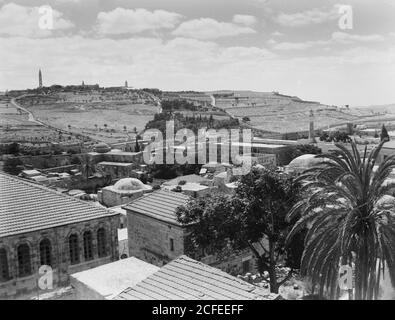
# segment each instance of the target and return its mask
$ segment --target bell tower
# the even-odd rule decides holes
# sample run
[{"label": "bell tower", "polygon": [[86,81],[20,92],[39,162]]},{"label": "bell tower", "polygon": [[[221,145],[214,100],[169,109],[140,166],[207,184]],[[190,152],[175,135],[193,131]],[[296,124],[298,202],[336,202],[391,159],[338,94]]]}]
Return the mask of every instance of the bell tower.
[{"label": "bell tower", "polygon": [[40,68],[39,71],[39,88],[42,88],[43,87],[42,78],[42,73]]}]

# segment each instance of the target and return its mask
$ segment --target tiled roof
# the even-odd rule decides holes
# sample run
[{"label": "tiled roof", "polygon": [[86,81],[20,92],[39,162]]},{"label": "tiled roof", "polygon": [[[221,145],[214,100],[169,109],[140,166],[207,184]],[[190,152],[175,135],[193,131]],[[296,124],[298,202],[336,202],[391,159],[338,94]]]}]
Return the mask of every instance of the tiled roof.
[{"label": "tiled roof", "polygon": [[175,213],[177,208],[184,205],[189,201],[190,197],[181,193],[163,190],[160,190],[155,192],[146,194],[139,198],[131,202],[123,207],[124,208],[140,214],[146,215],[156,219],[178,225],[180,224],[177,220],[176,214]]},{"label": "tiled roof", "polygon": [[185,256],[180,256],[147,278],[135,285],[126,289],[113,299],[120,300],[223,300],[271,300],[276,299],[278,295],[271,294],[263,289],[232,276],[218,269],[209,266]]},{"label": "tiled roof", "polygon": [[23,179],[0,173],[0,237],[8,236],[18,234],[55,227],[63,225],[105,217],[118,215],[118,213],[110,212],[105,209],[57,192],[53,190]]}]

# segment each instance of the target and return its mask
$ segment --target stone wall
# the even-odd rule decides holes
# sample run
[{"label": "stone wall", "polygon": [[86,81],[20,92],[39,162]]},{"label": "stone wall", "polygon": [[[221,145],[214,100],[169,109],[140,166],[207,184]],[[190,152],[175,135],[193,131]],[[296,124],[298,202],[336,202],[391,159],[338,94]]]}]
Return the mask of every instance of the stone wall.
[{"label": "stone wall", "polygon": [[[184,254],[184,231],[181,227],[141,215],[133,212],[128,212],[128,228],[129,250],[129,256],[134,256],[140,259],[155,265],[161,266],[167,263],[181,255]],[[174,251],[171,250],[170,245],[170,239],[173,239],[174,247]]]},{"label": "stone wall", "polygon": [[[129,256],[134,256],[140,259],[155,265],[161,266],[186,253],[184,250],[184,243],[187,230],[179,226],[174,225],[136,213],[128,211],[127,219],[128,223]],[[248,249],[224,259],[219,259],[216,255],[212,255],[199,259],[204,263],[222,270],[230,274],[235,275],[243,274],[256,271],[256,260],[249,249]],[[170,251],[170,239],[174,239],[174,251]]]},{"label": "stone wall", "polygon": [[[18,235],[0,238],[0,248],[5,248],[7,252],[8,264],[10,280],[4,282],[0,282],[0,299],[14,299],[20,296],[37,295],[46,291],[38,291],[37,281],[39,277],[40,259],[39,244],[42,239],[46,238],[50,240],[51,244],[51,254],[53,273],[53,280],[54,288],[67,285],[69,282],[69,275],[81,271],[114,261],[118,259],[118,239],[117,230],[119,222],[119,216],[110,216],[107,218],[102,218],[74,224]],[[18,276],[18,263],[17,250],[18,244],[27,243],[30,249],[31,264],[32,274],[22,278]],[[68,237],[73,233],[78,233],[80,264],[70,265]],[[84,261],[83,238],[83,232],[87,230],[92,231],[93,239],[93,259],[88,261]],[[97,238],[97,230],[103,226],[106,231],[106,242],[107,256],[100,258],[98,257]]]}]

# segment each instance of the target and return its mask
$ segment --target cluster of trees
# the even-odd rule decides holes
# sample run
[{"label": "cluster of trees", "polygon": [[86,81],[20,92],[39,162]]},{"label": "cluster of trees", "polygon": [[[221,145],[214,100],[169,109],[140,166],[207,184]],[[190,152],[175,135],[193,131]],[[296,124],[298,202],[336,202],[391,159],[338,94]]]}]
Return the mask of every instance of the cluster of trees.
[{"label": "cluster of trees", "polygon": [[179,99],[181,100],[163,100],[162,103],[162,107],[163,111],[169,111],[167,112],[174,111],[186,110],[193,111],[197,111],[200,107],[197,106],[185,100]]},{"label": "cluster of trees", "polygon": [[179,176],[187,175],[192,174],[198,174],[201,168],[202,164],[185,164],[181,165],[176,163],[174,164],[154,164],[149,167],[149,175],[156,179],[173,179]]},{"label": "cluster of trees", "polygon": [[337,131],[330,134],[329,134],[325,132],[320,136],[320,141],[331,142],[336,142],[351,143],[352,139],[350,137],[347,133]]},{"label": "cluster of trees", "polygon": [[298,268],[303,245],[302,239],[298,241],[293,241],[291,246],[285,247],[286,236],[293,224],[286,221],[286,214],[297,201],[298,185],[294,183],[292,177],[281,175],[273,171],[262,169],[253,169],[249,174],[241,177],[234,195],[227,195],[219,194],[203,198],[199,198],[190,202],[184,207],[180,207],[177,212],[178,219],[182,224],[190,225],[189,234],[186,239],[186,249],[188,254],[196,258],[213,253],[220,257],[225,258],[233,252],[249,249],[255,256],[258,262],[257,268],[261,273],[269,271],[271,291],[277,293],[279,288],[288,278],[292,274],[293,270],[283,279],[278,279],[276,272],[276,265],[285,258],[286,263],[292,268]]},{"label": "cluster of trees", "polygon": [[316,157],[323,160],[295,179],[286,175],[263,169],[254,169],[247,175],[241,177],[234,195],[215,195],[190,201],[186,206],[178,209],[177,216],[180,222],[189,226],[190,231],[186,239],[186,249],[189,254],[197,258],[210,254],[225,256],[249,248],[258,261],[258,271],[269,271],[271,292],[276,292],[288,277],[278,280],[275,268],[281,258],[285,256],[288,267],[299,268],[301,276],[306,277],[312,281],[312,290],[318,292],[319,297],[337,299],[340,294],[339,282],[340,266],[348,266],[354,269],[355,277],[354,291],[349,285],[349,298],[369,300],[378,298],[380,294],[380,282],[383,278],[384,268],[388,271],[391,282],[395,289],[395,199],[387,195],[395,188],[395,182],[387,179],[395,166],[395,155],[387,157],[379,166],[377,170],[373,170],[385,139],[369,155],[366,148],[361,156],[354,141],[350,143],[351,151],[344,144],[336,144],[337,149],[328,154],[318,154]]},{"label": "cluster of trees", "polygon": [[162,91],[158,89],[154,88],[143,88],[142,91],[145,92],[152,94],[157,97],[160,98],[162,97]]},{"label": "cluster of trees", "polygon": [[13,175],[17,175],[21,173],[24,168],[23,166],[23,162],[18,158],[14,157],[10,158],[7,158],[4,162],[3,167],[3,171],[9,174]]},{"label": "cluster of trees", "polygon": [[19,144],[15,142],[8,144],[1,144],[0,147],[0,155],[7,154],[17,155],[20,151]]},{"label": "cluster of trees", "polygon": [[238,119],[228,118],[230,119],[214,119],[212,115],[204,117],[200,114],[199,117],[191,116],[185,116],[182,114],[173,114],[169,112],[165,112],[154,115],[154,119],[147,123],[145,129],[157,129],[164,134],[166,131],[166,121],[174,120],[175,132],[179,130],[184,128],[192,130],[196,135],[199,129],[204,128],[211,129],[219,129],[226,128],[224,129],[239,128],[239,123]]}]

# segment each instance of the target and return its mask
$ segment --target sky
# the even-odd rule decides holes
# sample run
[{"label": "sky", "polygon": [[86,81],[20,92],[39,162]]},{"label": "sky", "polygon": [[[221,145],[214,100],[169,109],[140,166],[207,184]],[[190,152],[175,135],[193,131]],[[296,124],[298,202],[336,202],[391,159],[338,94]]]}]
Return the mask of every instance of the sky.
[{"label": "sky", "polygon": [[61,84],[99,84],[103,86],[122,86],[127,79],[129,85],[138,88],[149,87],[164,90],[196,90],[207,91],[225,89],[234,90],[275,91],[331,105],[344,105],[359,106],[395,103],[395,0],[387,0],[172,0],[0,0],[0,91],[38,87],[38,68],[42,69],[44,85]]}]

